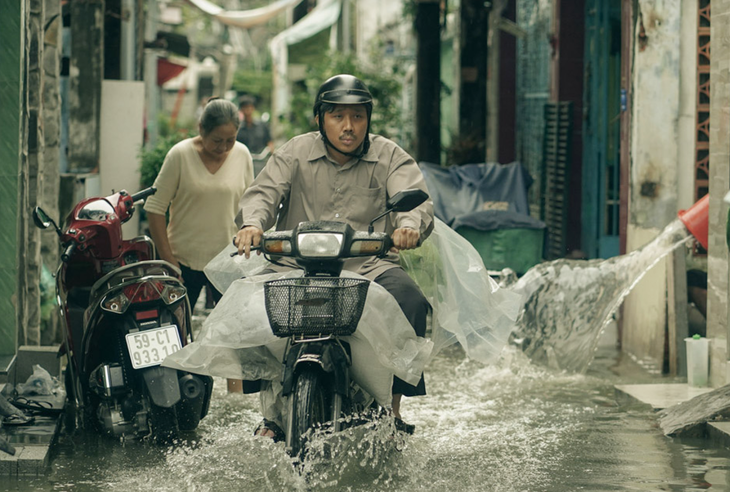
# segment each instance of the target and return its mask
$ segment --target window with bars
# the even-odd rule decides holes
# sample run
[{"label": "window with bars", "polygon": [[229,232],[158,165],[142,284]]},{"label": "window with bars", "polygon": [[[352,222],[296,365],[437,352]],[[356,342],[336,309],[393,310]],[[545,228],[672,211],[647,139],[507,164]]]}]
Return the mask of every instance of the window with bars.
[{"label": "window with bars", "polygon": [[[697,60],[696,122],[694,196],[695,202],[709,193],[710,140],[709,136],[710,116],[710,83],[711,57],[710,53],[711,43],[711,0],[698,0]],[[695,254],[705,255],[706,251],[697,244]]]}]

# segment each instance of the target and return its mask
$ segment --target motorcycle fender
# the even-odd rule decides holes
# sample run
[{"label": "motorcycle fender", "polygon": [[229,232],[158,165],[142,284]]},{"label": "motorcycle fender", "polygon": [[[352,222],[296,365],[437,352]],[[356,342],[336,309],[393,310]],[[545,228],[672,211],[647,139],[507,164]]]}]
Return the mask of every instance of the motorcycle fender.
[{"label": "motorcycle fender", "polygon": [[159,366],[142,369],[144,379],[153,404],[160,407],[169,408],[176,404],[181,398],[177,372],[175,369]]},{"label": "motorcycle fender", "polygon": [[339,344],[328,342],[313,342],[292,347],[286,355],[284,371],[282,382],[284,396],[288,396],[293,390],[296,372],[298,368],[304,365],[317,364],[324,372],[333,374],[335,392],[346,396],[350,386],[347,355]]}]

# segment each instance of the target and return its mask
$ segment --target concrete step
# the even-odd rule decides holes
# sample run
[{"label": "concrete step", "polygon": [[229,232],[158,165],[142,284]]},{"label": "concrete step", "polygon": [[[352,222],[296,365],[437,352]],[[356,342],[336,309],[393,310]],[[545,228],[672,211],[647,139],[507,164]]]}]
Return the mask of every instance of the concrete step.
[{"label": "concrete step", "polygon": [[[55,441],[61,426],[62,415],[42,415],[36,412],[26,412],[34,416],[34,421],[27,425],[0,425],[0,436],[4,437],[16,450],[14,456],[0,451],[0,476],[17,477],[41,476],[45,474],[49,464],[50,448]],[[54,346],[20,346],[17,355],[7,356],[0,356],[0,392],[7,384],[10,396],[18,384],[24,383],[33,372],[33,366],[37,364],[46,370],[54,377],[61,381],[61,365],[62,359],[58,358],[58,345]],[[52,399],[55,406],[62,406],[64,398],[59,395],[58,397],[28,396],[28,398],[37,400]]]},{"label": "concrete step", "polygon": [[709,422],[707,426],[707,432],[708,436],[712,441],[717,443],[725,447],[730,448],[730,422],[726,421],[721,422]]},{"label": "concrete step", "polygon": [[16,359],[16,354],[10,355],[0,355],[0,384],[3,384],[9,382],[13,376]]},{"label": "concrete step", "polygon": [[13,456],[0,451],[0,476],[15,477],[41,476],[46,473],[49,462],[50,448],[54,441],[60,428],[61,416],[46,416],[36,415],[33,423],[26,426],[4,426],[0,429],[0,433],[12,444],[16,451]]},{"label": "concrete step", "polygon": [[713,388],[702,388],[692,387],[685,383],[656,383],[652,384],[636,384],[618,385],[614,386],[618,401],[649,404],[654,410],[658,411],[689,400],[699,395],[713,391]]},{"label": "concrete step", "polygon": [[[716,388],[698,388],[680,383],[667,383],[663,384],[642,384],[620,385],[614,386],[618,402],[633,403],[641,403],[649,405],[657,412],[689,400],[697,396],[713,391]],[[704,432],[708,440],[722,446],[730,448],[730,421],[719,421],[707,422]]]}]

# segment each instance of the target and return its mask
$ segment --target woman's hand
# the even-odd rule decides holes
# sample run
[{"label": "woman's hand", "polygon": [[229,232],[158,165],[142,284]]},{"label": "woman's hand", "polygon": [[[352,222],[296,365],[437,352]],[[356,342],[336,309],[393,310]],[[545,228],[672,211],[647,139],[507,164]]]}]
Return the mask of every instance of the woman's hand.
[{"label": "woman's hand", "polygon": [[180,269],[180,265],[177,259],[173,256],[165,257],[161,256],[161,259],[170,263],[179,269]]},{"label": "woman's hand", "polygon": [[[261,238],[263,234],[263,231],[257,227],[253,226],[247,226],[238,231],[233,243],[238,247],[238,255],[244,254],[247,259],[250,258],[251,246],[255,247],[260,245]],[[259,249],[256,254],[261,254]]]},{"label": "woman's hand", "polygon": [[179,262],[172,253],[172,250],[169,241],[166,228],[166,218],[163,214],[147,213],[150,234],[157,249],[158,254],[161,259],[170,263],[176,267],[180,268]]}]

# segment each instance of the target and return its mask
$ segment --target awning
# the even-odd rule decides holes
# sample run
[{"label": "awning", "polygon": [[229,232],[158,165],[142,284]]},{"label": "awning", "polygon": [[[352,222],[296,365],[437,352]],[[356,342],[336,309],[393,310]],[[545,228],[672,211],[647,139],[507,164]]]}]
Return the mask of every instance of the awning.
[{"label": "awning", "polygon": [[272,51],[278,45],[290,45],[298,43],[313,36],[336,23],[340,16],[341,4],[341,0],[321,0],[312,11],[293,25],[273,38],[271,42]]},{"label": "awning", "polygon": [[188,0],[192,5],[224,24],[230,26],[242,28],[251,28],[266,22],[288,8],[293,7],[300,3],[303,0],[279,0],[265,7],[242,11],[227,11],[215,4],[206,0]]},{"label": "awning", "polygon": [[288,59],[288,50],[289,46],[305,40],[336,24],[340,16],[341,10],[341,0],[321,0],[312,11],[293,25],[273,38],[269,44],[272,55],[274,70],[273,109],[276,116],[281,116],[287,111],[289,106]]},{"label": "awning", "polygon": [[180,74],[187,66],[172,62],[165,58],[157,58],[157,85],[161,87],[164,83]]}]

